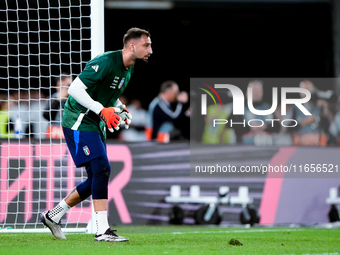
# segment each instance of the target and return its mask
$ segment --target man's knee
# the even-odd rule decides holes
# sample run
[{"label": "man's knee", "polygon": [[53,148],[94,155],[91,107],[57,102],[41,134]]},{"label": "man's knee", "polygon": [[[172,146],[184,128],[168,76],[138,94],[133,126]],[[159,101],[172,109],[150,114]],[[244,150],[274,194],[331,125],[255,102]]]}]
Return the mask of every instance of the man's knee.
[{"label": "man's knee", "polygon": [[81,183],[77,185],[77,190],[79,195],[82,200],[84,200],[92,194],[92,188],[93,174],[90,165],[89,165],[86,167],[87,173],[88,178],[84,181]]},{"label": "man's knee", "polygon": [[110,175],[111,169],[109,162],[107,158],[107,157],[102,156],[104,157],[99,157],[91,161],[91,167],[93,172],[92,189],[92,198],[95,199],[107,199],[108,197],[108,183]]}]

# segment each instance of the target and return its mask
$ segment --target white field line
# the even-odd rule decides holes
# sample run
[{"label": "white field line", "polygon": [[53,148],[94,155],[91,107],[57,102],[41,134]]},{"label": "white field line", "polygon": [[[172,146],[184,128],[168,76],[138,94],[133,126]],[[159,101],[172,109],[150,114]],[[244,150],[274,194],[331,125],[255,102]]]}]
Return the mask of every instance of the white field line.
[{"label": "white field line", "polygon": [[337,253],[319,253],[321,254],[317,253],[313,253],[301,254],[304,255],[339,255],[339,253],[335,252]]},{"label": "white field line", "polygon": [[299,229],[293,228],[295,229],[255,229],[237,230],[229,230],[211,231],[201,231],[183,232],[173,232],[171,233],[176,235],[184,234],[205,234],[230,233],[247,233],[266,232],[271,232],[290,231],[302,231],[305,229]]},{"label": "white field line", "polygon": [[[45,227],[46,228],[30,229],[0,229],[0,234],[5,233],[50,233],[50,231],[49,229]],[[85,233],[85,228],[62,228],[62,232],[65,233]]]},{"label": "white field line", "polygon": [[[339,255],[339,253],[335,252],[337,253],[329,253],[325,252],[327,253],[306,253],[301,255]],[[287,255],[296,255],[294,254],[284,254]]]}]

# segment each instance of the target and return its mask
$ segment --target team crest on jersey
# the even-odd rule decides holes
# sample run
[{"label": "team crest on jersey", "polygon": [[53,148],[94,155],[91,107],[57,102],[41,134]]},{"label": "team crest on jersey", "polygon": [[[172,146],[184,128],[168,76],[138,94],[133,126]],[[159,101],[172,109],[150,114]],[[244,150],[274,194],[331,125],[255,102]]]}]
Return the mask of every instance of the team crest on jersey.
[{"label": "team crest on jersey", "polygon": [[89,146],[85,146],[84,145],[83,150],[86,156],[87,154],[87,156],[90,155],[90,151],[88,147]]},{"label": "team crest on jersey", "polygon": [[123,85],[125,80],[125,78],[122,78],[122,79],[118,87],[119,90]]}]

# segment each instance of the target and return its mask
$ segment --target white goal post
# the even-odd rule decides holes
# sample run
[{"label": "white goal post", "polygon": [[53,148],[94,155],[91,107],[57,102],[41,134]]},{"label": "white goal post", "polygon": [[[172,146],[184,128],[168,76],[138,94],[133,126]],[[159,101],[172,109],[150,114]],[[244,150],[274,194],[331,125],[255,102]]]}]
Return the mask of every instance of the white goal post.
[{"label": "white goal post", "polygon": [[[75,78],[82,70],[90,59],[104,52],[104,0],[5,0],[0,2],[0,233],[7,232],[48,232],[49,230],[43,227],[39,220],[40,213],[52,208],[70,192],[72,188],[86,178],[86,171],[82,168],[76,168],[70,155],[60,129],[60,120],[57,116],[62,114],[62,105],[53,110],[47,108],[52,108],[51,97],[57,96],[64,77]],[[61,219],[64,232],[79,232],[94,233],[94,226],[91,220],[93,209],[90,198],[73,208]],[[66,98],[62,95],[61,102]],[[55,111],[53,118],[51,111]]]}]

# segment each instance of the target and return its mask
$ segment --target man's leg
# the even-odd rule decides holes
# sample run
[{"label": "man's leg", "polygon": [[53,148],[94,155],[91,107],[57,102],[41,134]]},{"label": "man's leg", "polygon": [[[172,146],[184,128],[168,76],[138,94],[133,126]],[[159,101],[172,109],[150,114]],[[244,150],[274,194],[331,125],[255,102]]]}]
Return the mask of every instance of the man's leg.
[{"label": "man's leg", "polygon": [[64,235],[61,230],[60,223],[61,218],[66,214],[68,210],[85,199],[91,195],[91,191],[92,179],[93,174],[91,169],[90,164],[86,164],[86,169],[88,177],[85,181],[76,186],[59,204],[52,209],[46,212],[42,213],[41,220],[45,226],[47,226],[55,237],[61,239],[67,239]]},{"label": "man's leg", "polygon": [[96,224],[97,228],[96,235],[102,235],[106,232],[109,227],[107,216],[108,192],[108,184],[111,168],[107,156],[102,156],[89,161],[93,171],[92,190],[92,196],[95,215]]},{"label": "man's leg", "polygon": [[64,199],[68,206],[72,207],[76,205],[82,201],[82,200],[77,190],[77,187],[74,187],[74,188]]},{"label": "man's leg", "polygon": [[90,161],[91,167],[93,172],[92,189],[92,196],[95,214],[95,217],[97,229],[95,239],[95,241],[113,241],[117,242],[128,241],[129,239],[125,237],[119,236],[109,227],[107,215],[108,195],[108,184],[111,168],[107,156],[100,156]]},{"label": "man's leg", "polygon": [[93,199],[93,203],[95,211],[107,211],[108,200],[106,199]]}]

